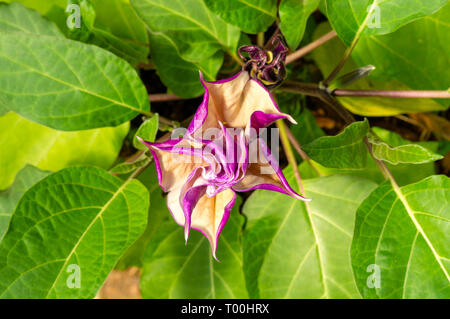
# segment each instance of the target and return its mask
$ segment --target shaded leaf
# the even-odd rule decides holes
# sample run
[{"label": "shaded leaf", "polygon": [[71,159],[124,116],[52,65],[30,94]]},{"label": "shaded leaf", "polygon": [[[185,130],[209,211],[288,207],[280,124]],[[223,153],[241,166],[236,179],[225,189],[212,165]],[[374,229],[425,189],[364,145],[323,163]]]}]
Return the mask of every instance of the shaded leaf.
[{"label": "shaded leaf", "polygon": [[205,80],[214,80],[222,64],[223,58],[223,53],[219,51],[213,56],[203,62],[194,64],[185,60],[180,57],[176,45],[171,38],[164,33],[150,33],[150,42],[152,54],[152,58],[162,82],[176,95],[185,98],[189,98],[196,97],[204,93],[204,89],[200,81],[199,70],[203,73]]},{"label": "shaded leaf", "polygon": [[[210,12],[202,0],[164,1],[166,0],[130,0],[133,6],[138,14],[147,25],[152,32],[162,32],[174,42],[182,58],[191,62],[200,62],[210,57],[222,49],[229,50],[235,55],[236,48],[240,35],[239,29],[228,24]],[[151,51],[153,55],[154,50],[152,46]]]},{"label": "shaded leaf", "polygon": [[265,32],[270,25],[274,22],[277,16],[277,0],[248,0],[244,1],[240,0],[204,0],[209,9],[226,21],[237,26],[245,32],[248,33],[252,33]]},{"label": "shaded leaf", "polygon": [[[148,192],[138,180],[128,180],[124,182],[99,168],[73,167],[61,171],[47,177],[27,191],[18,204],[11,221],[11,226],[0,245],[0,297],[5,298],[93,298],[120,256],[145,228],[148,206]],[[80,272],[80,285],[77,290],[68,284],[73,282],[73,265],[77,265]]]},{"label": "shaded leaf", "polygon": [[401,163],[409,163],[418,164],[436,161],[444,157],[438,154],[437,154],[418,144],[412,143],[401,138],[401,136],[393,132],[379,128],[374,128],[375,134],[369,134],[369,140],[372,145],[373,154],[377,159],[385,161],[395,165]]},{"label": "shaded leaf", "polygon": [[0,139],[2,143],[2,150],[0,158],[0,190],[9,187],[15,176],[27,163],[44,170],[56,171],[71,165],[93,165],[105,168],[109,168],[114,162],[122,146],[123,141],[129,130],[129,122],[115,128],[105,128],[83,131],[67,132],[57,131],[30,121],[14,113],[12,112],[0,117]]},{"label": "shaded leaf", "polygon": [[21,4],[16,2],[10,4],[0,3],[0,32],[12,32],[10,31],[53,36],[62,36],[62,34],[56,26],[51,22],[41,17],[37,12],[25,7]]},{"label": "shaded leaf", "polygon": [[369,130],[369,124],[367,120],[353,123],[347,127],[339,134],[335,136],[323,136],[304,146],[303,149],[308,155],[312,159],[327,167],[334,168],[363,168],[366,166],[367,152],[363,139],[367,134]]},{"label": "shaded leaf", "polygon": [[[343,97],[338,99],[343,105],[353,113],[365,116],[390,116],[403,113],[422,112],[446,109],[442,105],[430,99],[401,99],[365,97],[351,98],[353,97]],[[372,63],[378,68],[371,72],[371,75],[356,82],[348,87],[349,89],[362,90],[409,90],[411,88],[400,82],[395,77],[387,81],[381,81],[374,78],[373,75],[376,71],[382,69],[382,72],[392,72],[386,69],[394,69],[397,67],[391,61],[385,68],[373,61],[364,61],[358,64],[350,58],[340,73],[343,74],[350,72],[362,66]],[[328,76],[344,54],[345,48],[343,44],[338,38],[334,38],[320,47],[313,51],[312,56],[324,76]],[[321,24],[315,32],[314,36],[315,40],[331,30],[328,24]],[[434,76],[442,79],[442,71]],[[412,47],[411,50],[416,53],[417,47]],[[362,40],[363,41],[362,38],[356,48],[357,51]],[[432,72],[430,68],[427,68],[427,72]],[[372,38],[366,38],[366,42]],[[408,50],[402,48],[402,52]],[[414,37],[407,36],[410,39]],[[410,72],[406,70],[404,72]]]},{"label": "shaded leaf", "polygon": [[402,26],[421,17],[434,13],[447,3],[447,0],[429,0],[425,1],[407,0],[325,0],[325,6],[328,17],[337,33],[346,44],[350,44],[356,36],[381,35],[393,32]]},{"label": "shaded leaf", "polygon": [[[356,209],[362,201],[377,185],[373,182],[355,177],[345,176],[334,176],[304,181],[305,194],[313,200],[305,206],[305,203],[276,192],[260,190],[255,191],[246,202],[243,211],[249,219],[244,234],[244,267],[247,286],[251,298],[359,298],[350,263],[350,248]],[[291,170],[285,173],[289,183],[295,183],[295,179]]]},{"label": "shaded leaf", "polygon": [[[387,182],[381,185],[362,203],[357,212],[355,230],[351,253],[352,257],[352,263],[359,290],[365,298],[450,298],[450,266],[449,262],[450,254],[449,248],[450,234],[450,178],[443,176],[432,176],[420,182],[400,188],[394,188]],[[369,265],[376,265],[380,281],[378,287],[370,288],[367,283],[371,274],[366,271]]]},{"label": "shaded leaf", "polygon": [[159,118],[158,114],[155,114],[152,118],[145,120],[138,129],[133,139],[133,146],[138,149],[143,150],[148,150],[146,149],[148,148],[135,137],[139,137],[146,141],[150,142],[154,142],[156,137],[157,132],[159,127]]},{"label": "shaded leaf", "polygon": [[[388,35],[377,37],[372,36],[361,39],[355,49],[352,55],[359,65],[374,64],[377,68],[370,75],[375,79],[381,81],[398,80],[414,90],[447,90],[450,85],[450,72],[442,72],[447,69],[450,62],[450,41],[448,41],[450,13],[450,3],[435,14],[425,17],[403,27],[394,33]],[[450,104],[450,99],[438,99],[437,102],[441,103],[444,109]]]}]

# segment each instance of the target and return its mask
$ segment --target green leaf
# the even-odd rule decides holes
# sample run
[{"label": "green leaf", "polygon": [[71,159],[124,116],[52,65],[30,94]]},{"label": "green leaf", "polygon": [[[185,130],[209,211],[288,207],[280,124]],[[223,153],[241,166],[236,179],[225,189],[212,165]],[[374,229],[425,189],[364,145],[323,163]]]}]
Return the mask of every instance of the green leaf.
[{"label": "green leaf", "polygon": [[309,17],[317,8],[320,0],[283,0],[280,5],[279,9],[280,21],[281,19],[280,28],[290,48],[294,50],[298,47],[303,38],[304,33],[306,28],[306,24]]},{"label": "green leaf", "polygon": [[[373,64],[378,68],[370,75],[375,79],[381,81],[397,80],[405,84],[410,88],[416,90],[447,90],[450,85],[450,72],[442,72],[448,68],[450,52],[450,41],[448,41],[450,13],[450,3],[433,15],[425,17],[403,27],[394,33],[388,35],[377,37],[372,36],[361,39],[355,49],[352,55],[359,65]],[[438,100],[444,109],[449,106],[450,99],[442,100]]]},{"label": "green leaf", "polygon": [[138,267],[143,267],[144,254],[149,243],[153,241],[155,235],[162,223],[172,219],[171,215],[167,207],[166,200],[163,195],[163,191],[159,185],[155,165],[153,164],[147,168],[138,178],[146,187],[150,194],[150,208],[148,212],[148,222],[146,230],[144,232],[123,255],[116,266],[117,269],[126,269],[133,266]]},{"label": "green leaf", "polygon": [[[367,167],[360,169],[344,169],[328,168],[321,165],[316,162],[312,161],[312,165],[316,168],[314,171],[306,161],[300,165],[301,178],[312,178],[319,177],[316,171],[319,171],[322,176],[341,175],[341,174],[346,175],[355,176],[368,179],[378,183],[385,181],[385,178],[380,169],[371,156],[367,153]],[[400,164],[394,165],[387,163],[386,164],[400,186],[406,185],[417,182],[436,173],[435,165],[431,162],[423,164]],[[436,150],[438,145],[436,142],[432,148]]]},{"label": "green leaf", "polygon": [[179,55],[177,46],[171,38],[164,33],[150,33],[150,43],[152,55],[152,59],[155,65],[161,80],[172,92],[178,96],[185,98],[189,98],[196,97],[204,93],[204,89],[200,81],[199,70],[203,73],[205,80],[214,80],[223,62],[223,53],[219,51],[213,56],[203,62],[194,64],[183,59]]},{"label": "green leaf", "polygon": [[10,188],[4,191],[0,192],[0,243],[3,237],[3,236],[8,228],[10,219],[15,209],[17,204],[24,193],[33,185],[48,175],[51,172],[45,171],[39,170],[39,169],[30,165],[27,165],[18,173],[13,183]]},{"label": "green leaf", "polygon": [[147,147],[139,141],[136,137],[139,137],[146,141],[150,142],[154,142],[158,131],[159,125],[159,118],[158,114],[155,114],[152,118],[145,120],[141,126],[138,129],[133,139],[133,146],[138,149],[141,150],[147,150]]},{"label": "green leaf", "polygon": [[409,163],[418,164],[436,161],[444,157],[438,154],[437,154],[418,144],[414,144],[401,138],[401,136],[393,132],[378,128],[374,128],[375,134],[369,134],[369,140],[372,145],[373,154],[377,159],[385,161],[395,165],[399,163]]},{"label": "green leaf", "polygon": [[240,245],[240,236],[243,223],[243,219],[238,212],[240,201],[238,197],[229,219],[220,236],[218,251],[218,256],[220,263],[213,258],[208,240],[200,232],[192,231],[186,246],[185,244],[184,235],[181,227],[176,224],[173,220],[169,220],[160,227],[150,243],[144,257],[144,265],[141,280],[141,290],[144,298],[239,298],[247,298],[242,267],[242,253]]},{"label": "green leaf", "polygon": [[[390,116],[404,113],[423,112],[438,110],[445,110],[445,107],[430,99],[396,99],[379,97],[373,98],[358,97],[358,98],[347,97],[338,99],[343,105],[353,113],[365,116]],[[358,65],[353,59],[349,59],[340,74],[345,74],[354,70],[361,66],[367,65],[372,63],[378,68],[374,71],[372,71],[370,76],[359,80],[347,88],[349,89],[362,90],[409,90],[411,88],[400,82],[394,77],[388,81],[375,78],[373,74],[382,68],[382,73],[388,73],[392,69],[398,68],[392,60],[385,68],[376,61],[370,60],[363,61]],[[338,38],[334,38],[312,52],[312,57],[325,77],[329,75],[344,54],[345,46]],[[328,24],[324,23],[319,26],[315,32],[314,36],[315,40],[331,30]],[[361,39],[355,50],[358,51],[361,42],[370,41],[373,37],[369,37]],[[436,78],[443,78],[442,71],[433,75]],[[412,52],[417,52],[417,47],[411,47]],[[431,68],[427,68],[427,72],[434,73]],[[429,85],[424,83],[422,89]],[[408,75],[410,71],[404,70],[405,71]],[[408,49],[402,49],[401,53]],[[439,59],[436,55],[434,59]],[[414,37],[407,36],[410,39]],[[395,32],[392,36],[397,35]],[[380,36],[375,39],[380,39]],[[394,40],[399,42],[399,39]],[[385,57],[384,53],[381,53]]]},{"label": "green leaf", "polygon": [[149,102],[145,87],[140,80],[135,70],[127,63],[109,52],[94,46],[86,45],[78,42],[55,37],[32,35],[23,33],[7,32],[0,34],[0,95],[9,109],[18,113],[25,117],[53,128],[64,130],[78,130],[119,125],[135,117],[140,112],[145,112],[149,110]]},{"label": "green leaf", "polygon": [[326,0],[325,3],[328,17],[334,29],[347,45],[351,43],[355,37],[363,36],[387,34],[393,32],[402,26],[418,18],[426,16],[435,12],[448,2],[445,0],[429,0],[425,1],[407,0]]},{"label": "green leaf", "polygon": [[0,117],[0,139],[2,143],[2,152],[0,158],[0,190],[7,188],[13,181],[15,176],[27,163],[44,170],[56,171],[71,165],[93,165],[105,168],[109,168],[115,160],[122,146],[123,141],[129,130],[129,122],[115,128],[104,128],[84,131],[68,132],[57,131],[30,121],[14,113],[12,112]]},{"label": "green leaf", "polygon": [[3,2],[9,3],[18,2],[27,7],[28,8],[35,10],[41,13],[42,14],[49,12],[52,7],[57,6],[55,7],[60,7],[65,9],[67,2],[67,0],[47,0],[43,1],[29,0],[0,0]]},{"label": "green leaf", "polygon": [[[138,14],[147,25],[152,32],[164,32],[176,45],[182,58],[191,62],[197,62],[202,61],[212,56],[218,51],[223,49],[231,51],[234,55],[240,35],[239,29],[228,24],[210,12],[202,0],[164,1],[166,0],[130,0],[133,6]],[[151,51],[154,52],[152,46]]]},{"label": "green leaf", "polygon": [[363,139],[367,134],[369,130],[369,124],[367,120],[359,122],[356,122],[348,126],[339,134],[335,136],[323,136],[304,146],[303,149],[308,155],[312,159],[327,167],[334,168],[363,168],[366,166],[367,152]]},{"label": "green leaf", "polygon": [[0,32],[20,32],[53,36],[62,36],[62,34],[56,26],[51,22],[41,17],[37,12],[25,7],[21,4],[16,2],[10,4],[0,3]]},{"label": "green leaf", "polygon": [[252,33],[265,32],[270,25],[271,27],[277,16],[277,1],[273,0],[205,0],[205,3],[211,11],[218,15],[227,22],[239,27],[242,30],[247,33]]},{"label": "green leaf", "polygon": [[[354,280],[350,263],[350,248],[356,209],[362,201],[376,186],[372,181],[348,176],[333,176],[318,179],[304,180],[305,194],[313,200],[306,207],[304,202],[288,197],[284,194],[262,190],[255,191],[245,203],[243,212],[249,218],[244,234],[244,265],[247,287],[251,298],[359,298],[359,294]],[[291,185],[296,182],[291,169],[285,175]]]},{"label": "green leaf", "polygon": [[[147,31],[145,25],[138,17],[128,1],[120,0],[102,1],[104,0],[71,0],[72,2],[79,3],[81,10],[81,27],[77,28],[69,29],[65,22],[60,26],[68,36],[69,38],[96,45],[106,49],[123,58],[135,66],[141,62],[146,63],[148,59],[149,48]],[[68,16],[73,13],[64,13]]]},{"label": "green leaf", "polygon": [[[443,176],[432,176],[420,182],[400,188],[394,188],[387,182],[381,185],[367,197],[358,209],[356,221],[354,237],[351,250],[352,264],[359,290],[365,298],[450,298],[450,253],[449,249],[450,235],[450,178]],[[379,286],[368,285],[377,275],[379,275]],[[369,265],[376,265],[369,273],[367,269]]]},{"label": "green leaf", "polygon": [[131,5],[129,0],[112,0],[108,1],[100,0],[91,0],[96,12],[97,16],[94,33],[99,33],[101,28],[112,33],[111,34],[119,40],[117,44],[113,45],[120,50],[125,50],[138,62],[146,62],[149,51],[149,40],[146,27],[143,21],[139,18]]},{"label": "green leaf", "polygon": [[[148,191],[137,179],[123,181],[98,168],[72,167],[61,171],[47,177],[27,191],[18,204],[11,221],[11,225],[0,246],[0,297],[5,298],[93,298],[120,256],[145,228],[148,206]],[[69,285],[77,282],[71,276],[76,276],[77,266],[80,273],[80,283],[79,288]]]}]

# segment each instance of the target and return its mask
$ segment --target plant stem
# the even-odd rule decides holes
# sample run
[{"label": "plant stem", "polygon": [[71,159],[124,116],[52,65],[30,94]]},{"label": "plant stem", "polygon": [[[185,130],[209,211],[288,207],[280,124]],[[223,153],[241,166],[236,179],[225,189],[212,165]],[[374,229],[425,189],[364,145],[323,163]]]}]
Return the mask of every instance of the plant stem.
[{"label": "plant stem", "polygon": [[435,98],[450,99],[450,92],[446,91],[427,90],[419,91],[396,91],[374,90],[353,90],[335,89],[332,94],[336,96],[357,97],[378,97],[401,98]]},{"label": "plant stem", "polygon": [[288,64],[306,55],[315,49],[337,36],[337,33],[333,30],[316,40],[312,42],[311,43],[287,56],[285,64]]},{"label": "plant stem", "polygon": [[288,137],[285,124],[282,119],[276,121],[276,124],[280,132],[280,137],[288,162],[292,168],[301,194],[305,194],[303,186],[301,182],[301,178],[300,173],[298,169],[297,163],[290,143]]},{"label": "plant stem", "polygon": [[178,95],[170,94],[149,94],[150,103],[151,102],[163,102],[170,101],[183,100],[183,98],[176,96]]}]

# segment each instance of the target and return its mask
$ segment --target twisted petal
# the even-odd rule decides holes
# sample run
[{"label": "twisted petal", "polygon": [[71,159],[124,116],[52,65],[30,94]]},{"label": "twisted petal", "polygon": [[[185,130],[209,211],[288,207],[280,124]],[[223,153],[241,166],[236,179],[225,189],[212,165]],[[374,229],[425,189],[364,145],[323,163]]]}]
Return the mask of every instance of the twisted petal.
[{"label": "twisted petal", "polygon": [[220,234],[228,219],[232,208],[236,199],[236,194],[231,189],[227,189],[210,198],[205,194],[206,190],[206,185],[200,185],[189,188],[182,188],[169,192],[167,199],[167,203],[170,211],[176,222],[180,225],[185,227],[185,238],[187,241],[188,231],[190,228],[200,231],[209,241],[214,258],[216,258],[217,245]]},{"label": "twisted petal", "polygon": [[228,127],[239,128],[245,128],[249,126],[256,129],[264,127],[281,118],[285,118],[293,123],[297,123],[289,114],[281,113],[271,95],[261,83],[255,80],[250,78],[247,72],[240,72],[231,78],[214,82],[208,82],[204,81],[201,75],[201,80],[205,90],[203,101],[196,113],[188,129],[189,134],[209,128],[219,128],[219,122],[225,123]]},{"label": "twisted petal", "polygon": [[307,201],[311,200],[300,195],[292,189],[286,180],[276,158],[271,153],[265,142],[260,137],[252,143],[256,143],[264,160],[260,160],[261,155],[256,158],[257,162],[249,164],[245,177],[239,182],[232,187],[233,191],[242,192],[258,189],[265,189],[280,192],[300,200]]}]

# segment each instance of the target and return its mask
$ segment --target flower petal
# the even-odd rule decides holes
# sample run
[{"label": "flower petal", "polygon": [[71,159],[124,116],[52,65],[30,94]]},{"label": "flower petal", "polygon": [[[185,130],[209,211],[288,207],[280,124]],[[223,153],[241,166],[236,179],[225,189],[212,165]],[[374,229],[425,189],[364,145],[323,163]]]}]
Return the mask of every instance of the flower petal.
[{"label": "flower petal", "polygon": [[263,189],[280,192],[300,200],[307,201],[311,200],[300,195],[292,189],[286,180],[278,163],[278,162],[272,154],[264,141],[260,137],[252,143],[258,143],[258,148],[265,159],[265,162],[260,161],[260,156],[255,156],[257,161],[256,163],[250,163],[245,176],[243,179],[232,187],[233,191],[242,192],[258,189]]},{"label": "flower petal", "polygon": [[159,183],[162,188],[165,192],[169,192],[180,187],[184,184],[189,176],[196,167],[207,165],[201,157],[196,154],[198,150],[187,144],[186,140],[180,138],[178,139],[174,139],[159,143],[152,143],[144,141],[142,139],[138,139],[147,146],[152,153],[156,166]]},{"label": "flower petal", "polygon": [[[215,128],[219,128],[219,121],[225,124],[229,127],[238,128],[246,128],[248,124],[257,129],[263,125],[267,126],[276,119],[285,118],[293,123],[297,123],[291,116],[280,111],[268,90],[259,82],[250,78],[247,72],[240,72],[231,78],[214,82],[208,82],[204,81],[201,75],[201,81],[205,88],[205,92],[203,101],[196,113],[188,129],[188,133],[192,134],[200,129]],[[269,115],[264,120],[261,114],[252,119],[252,115],[258,111]]]},{"label": "flower petal", "polygon": [[191,227],[201,232],[206,237],[207,237],[210,243],[213,256],[216,260],[217,243],[218,243],[219,236],[229,217],[232,208],[236,199],[236,194],[231,189],[227,189],[211,198],[204,196],[200,198],[191,216]]}]

